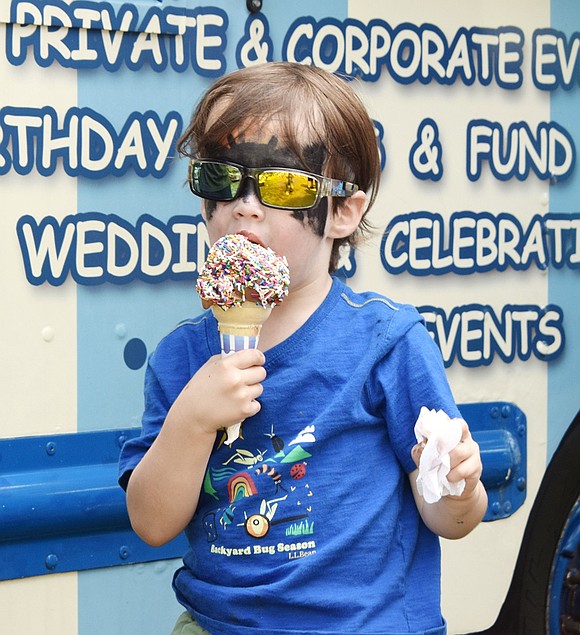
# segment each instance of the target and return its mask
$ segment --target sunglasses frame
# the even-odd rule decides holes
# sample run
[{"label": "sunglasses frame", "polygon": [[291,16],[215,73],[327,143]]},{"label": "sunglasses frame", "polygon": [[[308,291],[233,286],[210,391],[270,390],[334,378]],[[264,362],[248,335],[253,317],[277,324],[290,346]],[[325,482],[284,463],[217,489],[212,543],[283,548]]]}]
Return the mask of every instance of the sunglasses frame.
[{"label": "sunglasses frame", "polygon": [[[200,158],[189,160],[188,173],[188,182],[191,192],[202,199],[224,202],[230,202],[237,199],[243,190],[242,186],[247,178],[252,178],[256,184],[256,195],[261,204],[269,208],[293,211],[309,210],[317,206],[323,196],[340,197],[350,197],[360,189],[357,185],[344,180],[334,179],[297,169],[270,166],[263,168],[256,168],[248,167],[232,162]],[[263,201],[257,178],[261,174],[266,172],[282,172],[302,175],[315,180],[318,184],[318,190],[314,202],[308,206],[280,206]],[[193,184],[193,175],[195,166],[204,163],[213,163],[235,168],[241,172],[241,181],[235,196],[228,198],[218,196],[204,195],[196,191]]]}]

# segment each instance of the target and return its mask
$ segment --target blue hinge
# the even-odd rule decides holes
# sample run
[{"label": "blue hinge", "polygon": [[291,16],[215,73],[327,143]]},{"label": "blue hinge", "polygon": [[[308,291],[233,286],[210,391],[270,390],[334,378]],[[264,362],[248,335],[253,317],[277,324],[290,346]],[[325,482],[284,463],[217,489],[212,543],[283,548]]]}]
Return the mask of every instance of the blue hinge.
[{"label": "blue hinge", "polygon": [[[188,547],[183,535],[163,546],[154,548],[147,545],[131,530],[124,493],[117,483],[117,466],[120,449],[125,441],[140,434],[138,428],[7,439],[0,439],[0,579],[4,580],[60,572],[73,571],[182,557]],[[489,495],[489,506],[484,520],[496,520],[509,516],[524,503],[526,492],[526,417],[515,405],[504,403],[463,404],[460,409],[481,449],[483,465],[483,481]]]},{"label": "blue hinge", "polygon": [[483,520],[490,521],[502,519],[510,516],[524,504],[527,491],[527,423],[525,414],[514,404],[503,402],[461,404],[459,408],[470,429],[473,437],[479,445],[483,464],[482,480],[488,495],[488,508]]}]

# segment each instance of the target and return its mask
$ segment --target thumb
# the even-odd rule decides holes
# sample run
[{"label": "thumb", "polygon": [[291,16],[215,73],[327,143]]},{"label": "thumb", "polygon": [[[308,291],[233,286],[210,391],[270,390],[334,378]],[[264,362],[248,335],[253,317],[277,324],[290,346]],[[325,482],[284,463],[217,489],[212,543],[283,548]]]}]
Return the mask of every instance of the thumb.
[{"label": "thumb", "polygon": [[420,459],[423,451],[423,447],[425,447],[421,444],[417,444],[415,445],[414,445],[411,451],[411,456],[417,467],[419,467]]}]

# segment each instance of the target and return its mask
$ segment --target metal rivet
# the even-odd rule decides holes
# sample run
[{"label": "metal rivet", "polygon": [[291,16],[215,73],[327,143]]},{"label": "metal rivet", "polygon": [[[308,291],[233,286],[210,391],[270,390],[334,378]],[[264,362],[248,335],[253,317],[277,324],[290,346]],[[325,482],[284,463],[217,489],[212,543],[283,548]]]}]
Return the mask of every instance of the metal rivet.
[{"label": "metal rivet", "polygon": [[119,435],[117,439],[117,443],[120,448],[122,448],[125,443],[127,439],[126,435],[122,434],[120,435]]},{"label": "metal rivet", "polygon": [[508,405],[504,405],[501,410],[501,414],[503,418],[508,418],[511,414],[511,407]]},{"label": "metal rivet", "polygon": [[127,334],[127,328],[125,324],[123,323],[118,323],[115,327],[115,333],[118,338],[121,339],[125,338]]},{"label": "metal rivet", "polygon": [[517,481],[517,486],[518,490],[523,491],[526,489],[526,480],[524,477],[520,477]]},{"label": "metal rivet", "polygon": [[57,567],[58,563],[58,557],[54,554],[50,554],[46,557],[45,562],[46,569],[53,570]]},{"label": "metal rivet", "polygon": [[56,443],[51,441],[47,443],[45,449],[46,449],[46,453],[50,456],[54,455],[56,452]]},{"label": "metal rivet", "polygon": [[491,408],[490,413],[491,417],[494,418],[494,419],[499,417],[499,408],[496,406],[495,406]]},{"label": "metal rivet", "polygon": [[504,512],[509,514],[511,512],[512,508],[512,506],[511,501],[506,501],[503,506],[503,508]]},{"label": "metal rivet", "polygon": [[248,10],[252,13],[256,13],[260,11],[262,7],[262,0],[246,0],[246,6]]},{"label": "metal rivet", "polygon": [[500,512],[501,508],[499,502],[494,502],[492,505],[492,512],[497,515]]},{"label": "metal rivet", "polygon": [[53,327],[49,326],[45,326],[41,331],[41,335],[44,341],[49,342],[53,340],[55,333]]},{"label": "metal rivet", "polygon": [[124,560],[126,560],[129,556],[129,550],[127,546],[124,545],[120,547],[119,552],[119,557]]}]

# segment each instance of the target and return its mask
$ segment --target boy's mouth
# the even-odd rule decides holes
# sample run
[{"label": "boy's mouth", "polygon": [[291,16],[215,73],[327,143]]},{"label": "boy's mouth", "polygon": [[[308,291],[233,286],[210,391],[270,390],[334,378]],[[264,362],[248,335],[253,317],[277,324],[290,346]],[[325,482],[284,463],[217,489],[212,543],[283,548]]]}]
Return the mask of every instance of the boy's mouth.
[{"label": "boy's mouth", "polygon": [[252,243],[257,244],[263,247],[265,247],[265,246],[259,238],[254,234],[250,232],[243,230],[236,233],[243,236]]}]

